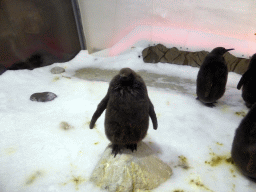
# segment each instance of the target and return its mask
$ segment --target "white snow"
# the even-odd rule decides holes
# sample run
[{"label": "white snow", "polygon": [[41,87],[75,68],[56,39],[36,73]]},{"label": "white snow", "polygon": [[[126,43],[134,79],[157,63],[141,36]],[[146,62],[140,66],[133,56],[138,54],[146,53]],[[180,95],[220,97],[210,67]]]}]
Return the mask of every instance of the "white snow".
[{"label": "white snow", "polygon": [[[129,67],[137,71],[145,70],[151,72],[188,79],[195,82],[197,74],[199,69],[187,66],[182,66],[171,64],[145,64],[138,56],[144,48],[135,48],[124,54],[114,57],[104,58],[88,55],[87,51],[81,51],[72,61],[64,63],[58,63],[48,66],[32,70],[8,71],[0,76],[0,188],[0,192],[74,192],[78,191],[89,192],[96,192],[101,190],[89,182],[89,177],[109,142],[105,136],[104,129],[104,112],[96,123],[97,128],[89,130],[89,122],[98,104],[107,92],[109,82],[89,81],[77,78],[73,76],[76,70],[87,67],[118,70],[124,67]],[[173,170],[173,174],[170,179],[152,191],[157,192],[171,192],[178,190],[186,192],[197,191],[231,192],[255,191],[256,185],[241,175],[234,165],[229,164],[224,161],[214,167],[207,163],[217,155],[226,159],[230,157],[230,152],[235,130],[243,117],[234,113],[241,112],[245,114],[249,111],[245,106],[241,97],[241,92],[235,88],[241,76],[234,73],[229,73],[226,93],[218,102],[215,108],[209,108],[203,105],[195,99],[196,85],[182,84],[189,91],[185,95],[178,91],[148,86],[149,97],[154,105],[158,120],[159,129],[153,130],[151,121],[147,137],[143,140],[157,153],[159,158],[171,166]],[[42,103],[28,100],[34,92],[54,92],[58,97],[53,101]],[[50,70],[56,66],[65,67],[66,72],[58,75],[51,74]],[[179,156],[186,156],[189,169],[183,169],[180,165]],[[66,122],[70,125],[70,129],[66,130],[60,128],[61,122]]]}]

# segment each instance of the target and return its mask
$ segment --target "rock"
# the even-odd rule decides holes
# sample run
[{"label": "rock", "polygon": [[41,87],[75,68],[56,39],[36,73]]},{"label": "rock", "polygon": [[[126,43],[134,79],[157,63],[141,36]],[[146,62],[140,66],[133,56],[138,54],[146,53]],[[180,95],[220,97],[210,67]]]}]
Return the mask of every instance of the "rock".
[{"label": "rock", "polygon": [[0,65],[0,75],[1,75],[7,70],[5,66],[1,64]]},{"label": "rock", "polygon": [[142,53],[143,57],[143,61],[147,63],[157,63],[159,59],[159,57],[152,48],[153,47],[149,47],[148,49],[147,47],[145,51],[144,49]]},{"label": "rock", "polygon": [[[168,48],[165,48],[167,47],[161,44],[157,44],[155,47],[157,48],[157,50],[164,54],[168,51]],[[161,55],[161,57],[162,57],[162,56]]]},{"label": "rock", "polygon": [[204,60],[208,53],[209,55],[209,52],[207,51],[199,51],[198,54],[198,58],[199,62],[198,63],[201,67],[201,63],[202,64]]},{"label": "rock", "polygon": [[229,71],[234,71],[234,69],[239,61],[239,59],[230,53],[228,52],[226,52],[223,56],[227,64],[228,70]]},{"label": "rock", "polygon": [[199,51],[201,52],[188,52],[187,56],[186,54],[187,63],[188,61],[187,65],[189,65],[193,67],[200,67],[205,58],[208,53],[209,52],[203,51]]},{"label": "rock", "polygon": [[66,122],[61,122],[60,125],[60,129],[65,130],[65,131],[68,130],[75,128]]},{"label": "rock", "polygon": [[166,52],[166,54],[164,56],[165,60],[169,63],[172,63],[176,57],[177,58],[180,54],[180,51],[175,47],[171,48]]},{"label": "rock", "polygon": [[57,95],[53,93],[49,92],[43,92],[41,93],[35,93],[30,96],[30,100],[33,101],[44,102],[51,101],[57,97]]},{"label": "rock", "polygon": [[162,183],[169,179],[172,174],[172,169],[166,164],[156,156],[154,155],[154,151],[143,142],[139,142],[137,151],[132,153],[131,150],[125,149],[123,150],[121,155],[119,154],[115,157],[111,154],[112,150],[110,145],[107,147],[92,174],[89,180],[93,182],[102,189],[106,189],[111,192],[129,192],[138,191],[149,190],[153,189],[157,187]]},{"label": "rock", "polygon": [[143,58],[144,62],[149,63],[156,63],[160,62],[160,61],[164,56],[167,50],[168,50],[164,45],[160,44],[159,44],[155,46],[151,46],[143,50],[142,53]]},{"label": "rock", "polygon": [[186,58],[186,54],[188,53],[184,51],[180,51],[180,52],[179,56],[174,59],[173,62],[175,64],[183,65],[187,65]]},{"label": "rock", "polygon": [[51,69],[51,73],[54,74],[59,74],[65,72],[65,69],[61,67],[55,67]]},{"label": "rock", "polygon": [[235,67],[233,71],[237,73],[242,75],[243,74],[247,71],[249,65],[250,59],[241,59]]},{"label": "rock", "polygon": [[[200,67],[204,60],[206,56],[209,52],[205,51],[191,52],[178,50],[176,47],[171,48],[167,48],[163,45],[161,44],[157,44],[159,45],[152,46],[145,48],[142,52],[143,57],[143,61],[146,63],[156,63],[160,62],[163,63],[167,63],[183,65],[189,65],[193,67]],[[249,59],[235,57],[235,56],[228,52],[224,55],[225,60],[227,63],[228,70],[231,71],[235,72],[239,74],[243,74],[247,69],[249,64]]]}]

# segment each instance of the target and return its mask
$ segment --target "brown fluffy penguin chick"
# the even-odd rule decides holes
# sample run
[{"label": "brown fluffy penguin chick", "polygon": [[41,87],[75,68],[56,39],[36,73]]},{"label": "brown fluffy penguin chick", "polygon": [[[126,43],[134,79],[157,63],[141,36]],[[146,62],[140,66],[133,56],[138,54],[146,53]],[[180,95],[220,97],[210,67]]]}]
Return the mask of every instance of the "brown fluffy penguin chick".
[{"label": "brown fluffy penguin chick", "polygon": [[253,105],[253,106],[245,117],[244,117],[236,131],[232,146],[231,154],[232,158],[237,166],[239,167],[244,175],[256,181],[256,104]]},{"label": "brown fluffy penguin chick", "polygon": [[220,99],[224,94],[227,81],[228,71],[226,63],[224,59],[223,54],[234,49],[226,49],[222,47],[217,47],[212,50],[205,58],[201,66],[197,76],[197,87],[196,92],[198,97],[196,98],[199,100],[207,106],[212,107],[213,107],[216,100]]},{"label": "brown fluffy penguin chick", "polygon": [[256,93],[255,89],[256,85],[256,54],[254,54],[251,59],[247,70],[242,76],[236,88],[240,90],[242,86],[242,97],[245,102],[246,106],[249,108],[251,108],[254,103],[256,103]]},{"label": "brown fluffy penguin chick", "polygon": [[118,74],[111,80],[108,91],[106,95],[99,104],[91,120],[90,126],[91,130],[94,127],[95,123],[105,109],[106,109],[105,118],[105,131],[107,138],[113,143],[112,153],[115,157],[119,153],[121,148],[125,146],[133,151],[137,149],[137,143],[141,141],[146,135],[148,129],[149,123],[149,117],[150,115],[155,131],[157,128],[157,120],[153,105],[149,99],[147,89],[145,83],[140,75],[136,74],[132,69],[128,68],[122,68]]}]

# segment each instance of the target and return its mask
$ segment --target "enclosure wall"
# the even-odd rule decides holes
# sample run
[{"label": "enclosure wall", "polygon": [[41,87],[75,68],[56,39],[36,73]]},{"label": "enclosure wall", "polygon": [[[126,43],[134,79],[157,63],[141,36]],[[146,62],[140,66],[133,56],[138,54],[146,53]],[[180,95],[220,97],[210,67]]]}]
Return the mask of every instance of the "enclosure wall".
[{"label": "enclosure wall", "polygon": [[232,54],[241,57],[248,57],[256,52],[256,4],[255,0],[194,0],[121,0],[97,0],[91,1],[79,0],[79,3],[84,31],[87,42],[87,47],[90,54],[107,48],[111,48],[108,53],[110,55],[116,55],[135,45],[146,45],[156,43],[161,43],[169,47],[176,47],[181,50],[197,51],[202,50],[208,51],[217,46],[223,46],[227,48],[235,48]]}]

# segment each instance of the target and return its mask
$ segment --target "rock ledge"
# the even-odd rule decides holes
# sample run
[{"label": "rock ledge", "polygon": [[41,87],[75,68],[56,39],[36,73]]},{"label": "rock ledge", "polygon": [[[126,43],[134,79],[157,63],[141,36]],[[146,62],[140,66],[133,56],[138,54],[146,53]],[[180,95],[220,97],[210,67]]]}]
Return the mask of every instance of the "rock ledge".
[{"label": "rock ledge", "polygon": [[153,189],[157,187],[162,183],[169,179],[172,174],[172,169],[155,155],[154,156],[154,151],[143,142],[138,143],[138,147],[137,151],[132,153],[130,150],[124,149],[121,155],[119,153],[115,158],[111,153],[112,149],[111,149],[110,145],[107,147],[92,174],[90,180],[102,189],[106,189],[111,192],[126,192],[145,191]]}]

